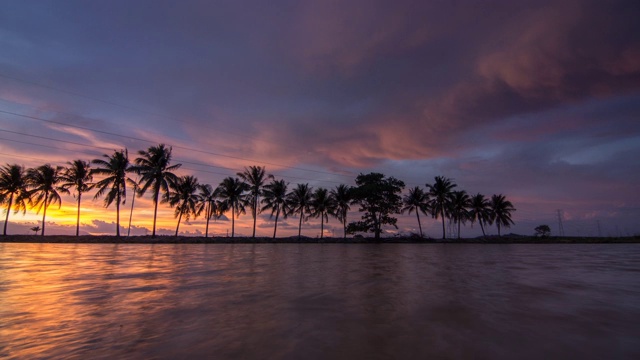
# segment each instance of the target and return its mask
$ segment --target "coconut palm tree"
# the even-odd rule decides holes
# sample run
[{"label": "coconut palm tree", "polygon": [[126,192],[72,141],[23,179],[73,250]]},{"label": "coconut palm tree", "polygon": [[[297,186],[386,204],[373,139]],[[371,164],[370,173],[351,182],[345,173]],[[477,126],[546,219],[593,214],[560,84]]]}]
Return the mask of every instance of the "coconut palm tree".
[{"label": "coconut palm tree", "polygon": [[70,192],[58,184],[62,181],[61,174],[64,169],[59,166],[53,166],[49,164],[45,164],[34,169],[29,169],[27,173],[27,182],[33,205],[38,207],[37,213],[43,210],[42,230],[41,235],[43,236],[45,232],[46,222],[46,213],[49,206],[57,203],[59,208],[61,205],[61,200],[60,193],[68,194]]},{"label": "coconut palm tree", "polygon": [[321,231],[320,238],[323,238],[324,230],[324,225],[325,219],[328,223],[328,214],[334,215],[336,207],[334,202],[327,189],[323,188],[317,188],[313,193],[311,201],[311,217],[320,217],[321,221]]},{"label": "coconut palm tree", "polygon": [[463,191],[456,191],[452,192],[451,200],[450,205],[450,215],[455,224],[457,223],[458,227],[457,232],[457,238],[460,239],[461,223],[465,223],[469,217],[468,210],[467,210],[470,204],[470,198],[466,192],[467,191],[461,190]]},{"label": "coconut palm tree", "polygon": [[162,191],[165,197],[169,192],[171,187],[178,181],[178,176],[172,172],[179,168],[182,164],[171,165],[172,153],[172,148],[162,144],[149,147],[146,151],[142,150],[137,153],[141,156],[135,159],[135,165],[131,169],[141,176],[140,181],[141,187],[139,191],[140,195],[144,195],[150,187],[153,193],[152,197],[154,205],[154,212],[152,238],[156,236],[156,229],[157,211],[160,193]]},{"label": "coconut palm tree", "polygon": [[501,236],[501,226],[508,228],[514,223],[511,218],[511,212],[516,210],[511,202],[507,200],[505,196],[501,194],[493,195],[491,199],[490,208],[491,220],[496,223],[498,231],[498,235]]},{"label": "coconut palm tree", "polygon": [[175,236],[178,236],[179,228],[182,217],[185,217],[187,222],[193,215],[194,220],[200,213],[198,205],[200,201],[200,197],[197,193],[200,188],[197,177],[191,176],[182,176],[175,182],[173,187],[163,201],[164,202],[168,202],[171,207],[176,207],[174,215],[178,219]]},{"label": "coconut palm tree", "polygon": [[486,199],[484,195],[478,193],[472,197],[468,208],[469,212],[469,219],[473,225],[476,220],[479,223],[484,237],[486,237],[484,228],[484,224],[489,223],[490,219],[490,202]]},{"label": "coconut palm tree", "polygon": [[81,198],[83,193],[89,191],[92,187],[93,176],[90,171],[90,163],[82,160],[75,160],[72,162],[68,162],[69,167],[65,169],[61,176],[61,180],[62,182],[61,187],[68,189],[74,187],[77,194],[77,215],[76,236],[79,236],[80,211],[81,209]]},{"label": "coconut palm tree", "polygon": [[260,209],[258,206],[259,202],[259,198],[262,192],[263,187],[267,178],[273,178],[273,175],[266,175],[265,167],[255,166],[247,167],[245,167],[244,172],[238,172],[237,175],[250,186],[249,195],[247,198],[247,202],[252,212],[253,220],[253,230],[252,237],[255,239],[257,214],[259,213]]},{"label": "coconut palm tree", "polygon": [[6,210],[6,216],[4,226],[3,235],[7,235],[7,226],[10,212],[12,207],[14,208],[14,214],[22,210],[24,214],[26,211],[26,202],[29,201],[29,193],[27,189],[27,176],[24,167],[16,164],[7,164],[0,169],[0,203],[7,205]]},{"label": "coconut palm tree", "polygon": [[452,189],[457,186],[448,178],[436,175],[434,185],[426,184],[428,194],[432,211],[432,216],[435,218],[441,217],[442,223],[443,239],[446,239],[445,226],[445,217],[449,216],[448,211],[451,200]]},{"label": "coconut palm tree", "polygon": [[208,237],[209,224],[211,217],[218,218],[221,214],[221,207],[219,201],[217,201],[218,193],[214,190],[212,186],[208,184],[200,185],[199,202],[199,207],[198,211],[205,211],[206,222],[205,237]]},{"label": "coconut palm tree", "polygon": [[428,215],[428,203],[429,199],[427,194],[419,187],[417,186],[411,189],[410,189],[408,194],[404,196],[403,200],[404,206],[401,210],[401,213],[409,212],[407,213],[410,214],[415,211],[419,227],[420,237],[423,238],[423,233],[419,216],[420,211],[421,212],[426,215]]},{"label": "coconut palm tree", "polygon": [[227,177],[221,182],[216,191],[221,201],[222,210],[226,211],[231,210],[232,214],[232,237],[234,237],[235,231],[235,218],[241,214],[245,214],[246,212],[245,206],[246,202],[246,192],[250,190],[249,185],[241,181],[239,178]]},{"label": "coconut palm tree", "polygon": [[339,221],[343,224],[344,236],[345,240],[347,234],[346,230],[347,218],[347,214],[353,201],[352,196],[352,188],[349,186],[344,184],[340,184],[330,191],[330,196],[331,196],[336,207],[335,214]]},{"label": "coconut palm tree", "polygon": [[278,220],[281,213],[283,214],[283,219],[287,217],[290,210],[288,201],[287,200],[287,192],[288,184],[283,180],[278,180],[272,179],[271,183],[264,186],[262,204],[264,204],[262,211],[271,209],[271,216],[272,218],[275,212],[275,223],[273,236],[274,240],[276,236]]},{"label": "coconut palm tree", "polygon": [[305,218],[305,214],[311,213],[312,188],[307,184],[299,184],[292,191],[288,196],[288,200],[290,207],[289,214],[292,215],[299,212],[299,229],[298,238],[302,237],[301,236],[301,227],[302,223]]},{"label": "coconut palm tree", "polygon": [[116,236],[120,237],[120,205],[125,203],[126,199],[126,187],[127,173],[131,171],[127,149],[116,151],[110,156],[106,154],[102,156],[107,159],[94,159],[91,163],[97,166],[89,171],[93,175],[103,176],[102,180],[98,181],[94,185],[98,190],[94,197],[96,199],[105,195],[104,203],[105,207],[109,207],[115,200],[116,208]]}]

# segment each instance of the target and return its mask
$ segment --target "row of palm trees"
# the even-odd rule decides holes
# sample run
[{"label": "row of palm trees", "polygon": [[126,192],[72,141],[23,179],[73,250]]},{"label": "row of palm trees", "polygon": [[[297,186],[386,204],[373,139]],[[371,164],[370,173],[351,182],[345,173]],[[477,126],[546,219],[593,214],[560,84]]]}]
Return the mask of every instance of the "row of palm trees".
[{"label": "row of palm trees", "polygon": [[[174,173],[182,164],[171,164],[173,148],[160,144],[138,152],[138,157],[131,163],[127,149],[120,150],[91,161],[76,160],[63,167],[46,164],[30,170],[16,164],[0,167],[0,203],[6,204],[6,216],[3,235],[6,233],[10,210],[26,212],[27,205],[43,212],[41,235],[45,234],[46,214],[49,205],[61,204],[61,194],[72,194],[77,200],[77,214],[76,237],[79,233],[82,195],[93,189],[97,190],[93,199],[104,198],[104,207],[116,204],[116,236],[120,236],[120,207],[125,204],[128,186],[134,191],[129,218],[129,231],[136,196],[140,197],[150,192],[154,207],[152,236],[156,237],[156,228],[158,203],[166,203],[173,208],[177,223],[175,233],[177,237],[181,221],[204,215],[206,220],[205,237],[208,237],[210,220],[219,218],[231,211],[232,237],[235,237],[235,219],[249,209],[253,219],[253,238],[256,232],[257,215],[270,210],[270,217],[274,219],[273,238],[277,235],[278,219],[294,216],[299,217],[298,236],[300,238],[303,221],[312,217],[321,219],[321,238],[324,233],[324,225],[331,216],[337,218],[343,226],[345,239],[347,232],[347,216],[350,206],[354,204],[352,187],[341,184],[330,190],[321,187],[314,189],[307,184],[299,184],[289,191],[289,183],[267,174],[264,167],[256,166],[247,167],[235,177],[227,177],[215,188],[208,184],[200,184],[195,176],[179,176]],[[514,210],[512,204],[501,195],[494,195],[490,201],[479,194],[471,198],[463,191],[452,191],[457,186],[445,177],[436,177],[433,185],[427,184],[427,193],[418,187],[411,189],[404,199],[405,206],[403,211],[416,212],[421,235],[420,212],[442,219],[444,236],[444,219],[448,218],[459,225],[468,221],[479,222],[484,233],[484,225],[496,223],[500,234],[500,227],[512,224],[510,212]],[[94,176],[99,177],[99,181],[94,182]]]},{"label": "row of palm trees", "polygon": [[457,237],[460,238],[460,226],[468,221],[472,224],[479,223],[484,237],[486,235],[484,225],[496,224],[499,236],[501,236],[501,227],[509,227],[513,222],[510,214],[516,210],[503,194],[492,195],[490,199],[479,193],[471,197],[465,190],[454,190],[457,186],[450,178],[436,176],[433,184],[426,184],[427,192],[417,186],[409,190],[408,194],[403,198],[404,206],[401,212],[416,213],[421,238],[423,236],[419,213],[430,215],[434,218],[442,220],[442,237],[446,239],[445,219],[449,219],[457,227]]}]

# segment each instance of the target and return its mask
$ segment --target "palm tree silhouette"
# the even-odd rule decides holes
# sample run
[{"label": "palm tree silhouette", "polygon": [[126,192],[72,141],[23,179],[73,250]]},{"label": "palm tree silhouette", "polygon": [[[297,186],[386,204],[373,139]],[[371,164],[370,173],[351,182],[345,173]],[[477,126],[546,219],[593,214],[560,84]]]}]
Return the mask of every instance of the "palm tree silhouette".
[{"label": "palm tree silhouette", "polygon": [[419,187],[417,186],[411,189],[410,189],[408,194],[403,197],[404,206],[401,210],[401,213],[409,212],[407,213],[410,214],[415,211],[419,227],[420,237],[423,238],[423,233],[419,216],[420,211],[421,212],[426,215],[428,215],[428,202],[429,200],[428,195]]},{"label": "palm tree silhouette", "polygon": [[235,217],[240,215],[246,213],[245,205],[246,203],[246,192],[250,190],[249,185],[241,181],[239,178],[227,177],[221,182],[216,191],[221,201],[222,208],[225,211],[232,210],[232,238],[234,237],[235,231]]},{"label": "palm tree silhouette", "polygon": [[99,159],[95,159],[91,162],[98,167],[92,168],[90,172],[93,175],[98,175],[104,177],[93,186],[98,189],[94,197],[96,199],[105,195],[104,203],[105,207],[109,207],[115,200],[116,206],[116,236],[120,238],[120,205],[125,203],[126,199],[126,187],[127,173],[131,171],[127,149],[116,151],[110,156],[106,154],[102,156],[107,160]]},{"label": "palm tree silhouette", "polygon": [[61,176],[61,180],[62,182],[61,187],[67,189],[73,187],[77,193],[77,215],[76,236],[79,236],[80,211],[81,209],[81,198],[83,193],[89,191],[92,187],[93,176],[90,171],[90,165],[88,162],[81,160],[75,160],[72,162],[68,162],[69,167],[65,169]]},{"label": "palm tree silhouette", "polygon": [[445,226],[445,217],[449,216],[448,211],[451,200],[452,189],[458,186],[450,181],[447,177],[437,176],[436,175],[434,185],[426,184],[431,205],[432,212],[432,216],[437,219],[440,215],[442,222],[443,239],[446,239]]},{"label": "palm tree silhouette", "polygon": [[217,200],[219,194],[214,190],[212,186],[208,184],[203,184],[205,185],[200,185],[199,202],[198,212],[205,211],[206,223],[205,237],[208,237],[209,223],[212,217],[218,218],[221,214],[221,206]]},{"label": "palm tree silhouette", "polygon": [[142,186],[139,191],[140,195],[144,195],[147,190],[151,188],[153,192],[154,212],[152,237],[155,237],[156,233],[157,210],[160,192],[162,190],[165,197],[169,192],[171,187],[178,181],[178,176],[172,172],[179,168],[182,164],[171,165],[172,151],[171,147],[166,148],[164,144],[149,147],[146,151],[142,150],[137,153],[141,156],[135,159],[135,166],[132,167],[133,171],[141,175],[140,182]]},{"label": "palm tree silhouette", "polygon": [[486,237],[484,226],[485,223],[489,223],[490,217],[490,204],[483,194],[478,193],[472,197],[469,206],[469,218],[472,224],[476,221],[479,223],[484,237]]},{"label": "palm tree silhouette", "polygon": [[466,192],[467,191],[461,190],[463,191],[456,191],[452,192],[451,200],[450,205],[450,215],[453,221],[458,224],[457,238],[460,239],[461,223],[465,223],[469,217],[468,210],[467,210],[470,205],[470,198]]},{"label": "palm tree silhouette", "polygon": [[288,184],[283,180],[278,180],[272,179],[271,183],[264,186],[262,203],[264,204],[262,211],[271,209],[271,218],[275,214],[275,221],[273,237],[275,240],[276,234],[279,215],[282,213],[285,220],[290,210],[288,201],[287,200],[287,192]]},{"label": "palm tree silhouette", "polygon": [[253,220],[253,232],[252,237],[255,239],[257,214],[259,213],[260,209],[258,206],[259,202],[259,198],[262,192],[262,189],[267,178],[274,178],[270,175],[266,176],[265,167],[253,166],[245,167],[244,172],[238,172],[237,175],[250,186],[250,192],[247,201],[252,212]]},{"label": "palm tree silhouette", "polygon": [[328,190],[324,188],[319,188],[315,190],[312,196],[311,203],[311,217],[320,217],[321,221],[321,231],[320,238],[323,238],[324,230],[324,225],[325,219],[328,223],[328,216],[329,214],[333,215],[335,211],[336,206],[329,194]]},{"label": "palm tree silhouette", "polygon": [[346,233],[347,214],[350,209],[350,205],[352,204],[352,188],[349,186],[344,184],[340,184],[330,191],[330,196],[331,196],[336,207],[335,215],[342,224],[344,233],[344,239],[346,239],[347,231]]},{"label": "palm tree silhouette", "polygon": [[38,205],[37,214],[43,209],[42,231],[41,234],[43,236],[45,232],[46,220],[46,212],[49,205],[57,203],[59,208],[61,205],[61,200],[60,193],[69,193],[68,190],[58,185],[61,180],[61,175],[63,168],[59,166],[53,166],[49,164],[45,164],[33,169],[29,169],[27,173],[27,181],[30,191],[30,196],[35,207]]},{"label": "palm tree silhouette", "polygon": [[292,214],[299,213],[299,230],[298,237],[300,240],[301,234],[301,226],[306,214],[311,212],[312,189],[309,185],[305,183],[306,184],[299,184],[292,191],[288,196],[288,201],[290,205],[290,209],[289,213]]},{"label": "palm tree silhouette", "polygon": [[501,236],[501,227],[503,226],[509,228],[511,224],[515,224],[514,223],[511,218],[511,212],[516,210],[511,202],[507,200],[504,195],[500,194],[497,195],[493,195],[491,199],[491,209],[490,213],[492,222],[496,223],[498,231],[498,235]]},{"label": "palm tree silhouette", "polygon": [[12,207],[14,208],[14,214],[18,213],[21,209],[26,214],[26,201],[30,201],[29,197],[29,193],[27,189],[27,176],[25,170],[22,166],[15,164],[7,164],[0,169],[0,203],[7,203],[6,213],[6,217],[4,225],[3,235],[7,235],[7,226],[10,212]]},{"label": "palm tree silhouette", "polygon": [[185,176],[180,177],[166,197],[162,202],[168,202],[171,207],[176,207],[174,214],[178,219],[175,236],[178,236],[179,227],[182,217],[184,216],[187,222],[192,215],[195,219],[200,213],[198,205],[200,201],[200,195],[197,193],[200,188],[197,177],[192,176]]}]

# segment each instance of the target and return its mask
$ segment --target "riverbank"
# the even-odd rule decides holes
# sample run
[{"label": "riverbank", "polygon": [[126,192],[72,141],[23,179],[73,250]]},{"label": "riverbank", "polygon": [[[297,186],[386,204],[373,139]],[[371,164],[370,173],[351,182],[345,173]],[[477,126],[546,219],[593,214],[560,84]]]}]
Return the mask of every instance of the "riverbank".
[{"label": "riverbank", "polygon": [[504,244],[534,244],[599,243],[640,243],[640,236],[626,237],[555,237],[541,238],[526,236],[510,235],[501,237],[493,236],[485,238],[441,239],[434,239],[428,238],[422,239],[415,237],[387,237],[377,240],[372,237],[334,238],[287,237],[283,238],[258,237],[254,238],[248,237],[209,237],[159,236],[155,237],[147,236],[136,236],[126,237],[87,235],[83,236],[53,235],[42,236],[38,235],[9,235],[0,237],[0,242],[13,243],[115,243],[138,244],[200,244],[204,243],[219,244],[239,243],[243,244],[264,243],[340,243],[344,244],[363,243],[453,243]]}]

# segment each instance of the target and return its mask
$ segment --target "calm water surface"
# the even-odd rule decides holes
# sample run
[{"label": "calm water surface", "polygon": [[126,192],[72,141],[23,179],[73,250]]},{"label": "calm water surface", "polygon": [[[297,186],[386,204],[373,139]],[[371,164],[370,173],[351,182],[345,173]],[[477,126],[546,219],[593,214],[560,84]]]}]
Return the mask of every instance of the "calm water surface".
[{"label": "calm water surface", "polygon": [[481,359],[640,359],[640,245],[515,245],[397,244],[381,245],[299,244],[222,245],[0,244],[0,358],[120,358],[365,359],[468,358]]}]

